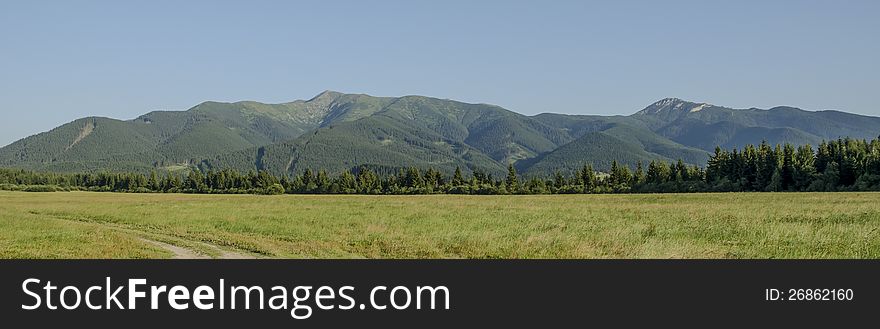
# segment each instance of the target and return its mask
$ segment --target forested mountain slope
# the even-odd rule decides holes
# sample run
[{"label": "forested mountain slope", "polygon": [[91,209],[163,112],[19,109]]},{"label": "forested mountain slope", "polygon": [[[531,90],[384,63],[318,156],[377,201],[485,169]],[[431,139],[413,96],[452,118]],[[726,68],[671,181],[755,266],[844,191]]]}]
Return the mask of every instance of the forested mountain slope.
[{"label": "forested mountain slope", "polygon": [[848,137],[860,139],[870,139],[880,135],[880,118],[858,115],[836,111],[822,111],[812,112],[790,107],[775,107],[768,110],[756,109],[732,109],[704,103],[695,103],[673,98],[669,98],[657,102],[632,115],[631,118],[641,121],[650,129],[663,136],[682,144],[710,151],[719,146],[726,148],[736,147],[740,148],[747,144],[756,144],[766,139],[770,144],[783,144],[787,142],[797,145],[808,144],[815,145],[821,141]]},{"label": "forested mountain slope", "polygon": [[[740,110],[672,98],[661,100],[630,116],[606,116],[547,114],[525,116],[494,105],[466,103],[420,96],[382,97],[326,91],[311,99],[279,104],[266,104],[249,101],[232,103],[206,102],[185,111],[155,111],[129,121],[92,117],[79,119],[49,131],[25,138],[0,149],[0,166],[65,172],[134,171],[138,172],[228,168],[243,171],[264,170],[279,174],[293,174],[308,169],[323,169],[336,172],[367,166],[381,172],[391,172],[408,167],[434,168],[449,173],[459,167],[466,171],[479,170],[502,175],[511,162],[524,173],[543,174],[558,170],[568,171],[590,162],[599,170],[607,170],[613,159],[632,168],[639,162],[681,159],[690,164],[704,164],[710,152],[717,146],[729,148],[762,142],[817,145],[820,141],[845,137],[869,139],[880,135],[880,118],[830,111],[811,112],[789,107]],[[572,108],[558,111],[584,111],[588,109]]]}]

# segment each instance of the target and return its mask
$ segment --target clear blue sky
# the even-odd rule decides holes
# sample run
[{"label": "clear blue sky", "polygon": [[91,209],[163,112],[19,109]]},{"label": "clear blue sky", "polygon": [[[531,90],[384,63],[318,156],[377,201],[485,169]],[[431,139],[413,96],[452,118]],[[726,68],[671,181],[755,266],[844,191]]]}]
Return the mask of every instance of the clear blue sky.
[{"label": "clear blue sky", "polygon": [[54,1],[21,1],[0,1],[0,146],[80,117],[94,115],[130,119],[154,109],[186,109],[205,100],[282,102],[309,98],[326,89],[383,96],[417,94],[465,101],[497,104],[521,113],[630,114],[661,98],[676,97],[739,108],[790,105],[810,109],[835,109],[880,116],[877,96],[880,91],[880,1],[413,1]]}]

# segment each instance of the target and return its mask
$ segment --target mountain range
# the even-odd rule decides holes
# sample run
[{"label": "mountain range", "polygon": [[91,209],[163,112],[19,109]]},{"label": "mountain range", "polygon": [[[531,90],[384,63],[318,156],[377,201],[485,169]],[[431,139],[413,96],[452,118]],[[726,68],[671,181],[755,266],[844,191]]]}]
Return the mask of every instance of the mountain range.
[{"label": "mountain range", "polygon": [[324,169],[333,172],[368,166],[380,172],[392,172],[404,167],[434,168],[448,173],[459,167],[466,171],[480,170],[501,175],[511,162],[525,174],[547,174],[556,170],[571,171],[591,162],[598,170],[607,170],[613,160],[633,167],[638,162],[683,159],[686,163],[703,165],[715,147],[732,148],[761,142],[817,145],[820,141],[846,137],[869,139],[880,135],[880,118],[835,111],[807,111],[790,107],[735,109],[672,98],[663,99],[629,116],[566,115],[549,113],[527,116],[493,105],[468,103],[420,96],[382,97],[326,91],[311,99],[279,104],[267,104],[248,101],[232,103],[205,102],[185,111],[155,111],[127,121],[98,117],[82,118],[42,133],[22,139],[0,149],[0,166],[58,172],[128,171],[177,171],[192,168],[210,169],[265,170],[275,173],[298,173],[305,169]]}]

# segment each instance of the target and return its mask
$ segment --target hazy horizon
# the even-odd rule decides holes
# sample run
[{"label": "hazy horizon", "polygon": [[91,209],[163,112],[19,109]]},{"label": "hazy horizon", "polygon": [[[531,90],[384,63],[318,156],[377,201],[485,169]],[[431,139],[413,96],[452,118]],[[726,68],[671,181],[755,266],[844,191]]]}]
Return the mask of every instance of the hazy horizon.
[{"label": "hazy horizon", "polygon": [[792,106],[807,110],[835,110],[880,117],[872,95],[880,83],[880,43],[875,42],[879,25],[880,3],[875,1],[829,2],[807,1],[745,1],[732,3],[697,1],[595,3],[591,2],[415,2],[387,1],[371,3],[337,1],[296,3],[264,1],[248,2],[172,2],[126,3],[87,1],[74,3],[0,2],[0,40],[5,46],[0,62],[0,99],[4,100],[0,125],[0,147],[82,117],[99,116],[127,120],[154,110],[185,110],[203,101],[255,101],[273,104],[308,99],[324,90],[394,97],[416,95],[495,105],[526,115],[549,112],[566,114],[629,115],[660,99],[670,97],[734,108]]}]

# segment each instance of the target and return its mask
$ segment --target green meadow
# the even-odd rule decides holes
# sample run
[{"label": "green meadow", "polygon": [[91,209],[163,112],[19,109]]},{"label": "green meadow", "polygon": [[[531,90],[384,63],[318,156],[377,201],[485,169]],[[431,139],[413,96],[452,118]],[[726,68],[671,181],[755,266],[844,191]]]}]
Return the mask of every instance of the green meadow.
[{"label": "green meadow", "polygon": [[342,195],[292,195],[270,196],[238,195],[145,194],[74,192],[36,193],[0,191],[0,258],[432,258],[880,258],[880,193],[754,193],[478,196],[437,195],[392,196]]}]

